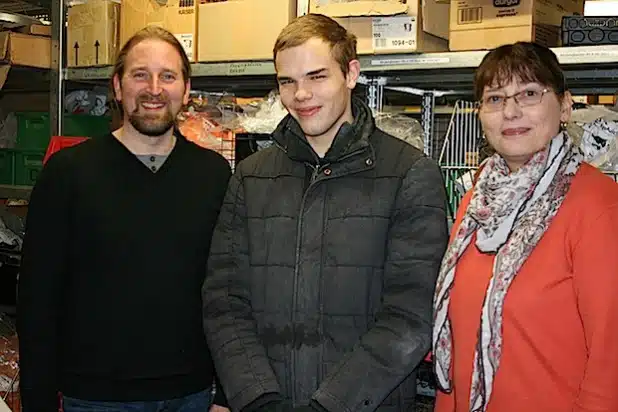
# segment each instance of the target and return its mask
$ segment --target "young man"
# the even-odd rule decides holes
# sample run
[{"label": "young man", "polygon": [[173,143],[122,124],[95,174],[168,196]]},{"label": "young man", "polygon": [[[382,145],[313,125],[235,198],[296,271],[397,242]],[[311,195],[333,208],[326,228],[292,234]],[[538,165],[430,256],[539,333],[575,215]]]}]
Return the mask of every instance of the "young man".
[{"label": "young man", "polygon": [[241,162],[230,183],[213,240],[208,274],[203,289],[205,327],[215,363],[233,411],[327,411],[331,412],[412,411],[416,387],[414,370],[427,352],[431,341],[432,297],[437,274],[447,242],[446,196],[440,171],[436,164],[410,145],[377,129],[369,107],[351,96],[360,72],[355,38],[333,20],[322,15],[307,15],[292,22],[280,35],[273,50],[281,99],[289,113],[272,135],[277,144]]},{"label": "young man", "polygon": [[[113,93],[123,112],[123,126],[105,138],[94,139],[56,153],[44,168],[33,191],[28,214],[19,287],[18,320],[21,362],[21,392],[24,412],[52,412],[58,410],[58,392],[62,392],[64,412],[99,411],[208,411],[212,403],[212,385],[215,374],[201,324],[201,287],[204,278],[211,237],[231,172],[228,163],[217,153],[199,148],[175,131],[175,117],[188,100],[190,67],[186,54],[174,36],[161,28],[151,27],[138,32],[121,50],[113,74]],[[228,411],[222,407],[212,407],[211,411]],[[226,404],[221,396],[214,403]]]}]

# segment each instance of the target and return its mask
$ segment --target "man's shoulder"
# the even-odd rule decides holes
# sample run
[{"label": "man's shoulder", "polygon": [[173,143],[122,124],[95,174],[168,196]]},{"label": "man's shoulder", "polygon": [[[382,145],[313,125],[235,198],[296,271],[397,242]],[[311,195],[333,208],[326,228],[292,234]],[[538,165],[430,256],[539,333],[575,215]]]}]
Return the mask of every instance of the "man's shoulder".
[{"label": "man's shoulder", "polygon": [[407,142],[381,130],[376,127],[372,140],[372,144],[376,151],[377,160],[381,164],[397,170],[404,174],[412,169],[419,170],[427,169],[433,171],[438,170],[438,164],[419,149]]},{"label": "man's shoulder", "polygon": [[185,139],[186,141],[184,147],[185,151],[192,160],[194,162],[199,165],[207,165],[211,168],[218,169],[230,169],[229,161],[220,153],[214,150],[200,146],[193,142]]},{"label": "man's shoulder", "polygon": [[64,184],[72,181],[77,177],[81,176],[86,169],[100,156],[99,144],[98,139],[87,139],[87,140],[71,146],[61,148],[49,156],[45,162],[36,184],[37,187],[50,185],[54,186],[60,182]]},{"label": "man's shoulder", "polygon": [[96,156],[101,154],[101,145],[102,141],[106,137],[100,137],[98,138],[89,138],[72,146],[64,147],[52,154],[47,161],[46,167],[58,167],[65,168],[72,165],[74,166],[82,162],[89,162],[92,156]]},{"label": "man's shoulder", "polygon": [[237,164],[237,171],[243,176],[270,176],[276,173],[280,173],[289,166],[287,160],[290,160],[281,149],[273,144],[270,146],[262,149],[252,154],[241,161]]}]

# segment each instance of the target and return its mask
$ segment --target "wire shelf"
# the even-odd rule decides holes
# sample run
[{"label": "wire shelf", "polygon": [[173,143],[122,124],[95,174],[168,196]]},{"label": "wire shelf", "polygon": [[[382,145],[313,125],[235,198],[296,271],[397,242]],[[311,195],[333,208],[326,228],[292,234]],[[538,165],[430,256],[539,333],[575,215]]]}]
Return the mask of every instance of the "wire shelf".
[{"label": "wire shelf", "polygon": [[456,102],[455,106],[451,114],[438,159],[439,164],[442,170],[445,182],[448,199],[449,217],[453,220],[464,193],[471,187],[475,171],[479,163],[479,149],[482,136],[481,126],[477,114],[476,103],[461,100]]}]

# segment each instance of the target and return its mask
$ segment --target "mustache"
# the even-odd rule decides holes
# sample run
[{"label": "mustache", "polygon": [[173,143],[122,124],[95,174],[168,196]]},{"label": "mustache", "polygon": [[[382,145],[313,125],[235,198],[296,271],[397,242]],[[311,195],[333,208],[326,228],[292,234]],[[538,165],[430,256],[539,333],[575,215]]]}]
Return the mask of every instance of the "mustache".
[{"label": "mustache", "polygon": [[149,93],[145,93],[138,95],[135,99],[136,103],[135,108],[132,113],[137,115],[141,111],[140,106],[142,103],[165,104],[167,105],[169,99],[167,95],[163,93],[157,95],[153,95]]},{"label": "mustache", "polygon": [[136,97],[136,101],[138,104],[141,103],[166,103],[170,100],[166,94],[162,93],[158,95],[153,95],[148,93],[144,93],[144,94],[139,95]]}]

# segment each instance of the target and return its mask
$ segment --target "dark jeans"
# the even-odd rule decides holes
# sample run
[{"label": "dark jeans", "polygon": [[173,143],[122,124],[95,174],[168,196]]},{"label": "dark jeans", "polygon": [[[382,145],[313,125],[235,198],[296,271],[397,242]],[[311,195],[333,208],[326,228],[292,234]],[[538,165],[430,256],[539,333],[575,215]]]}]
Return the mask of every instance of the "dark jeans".
[{"label": "dark jeans", "polygon": [[181,398],[159,401],[155,401],[117,402],[93,401],[77,399],[69,397],[63,397],[63,408],[64,412],[208,412],[212,401],[211,390],[207,390]]}]

